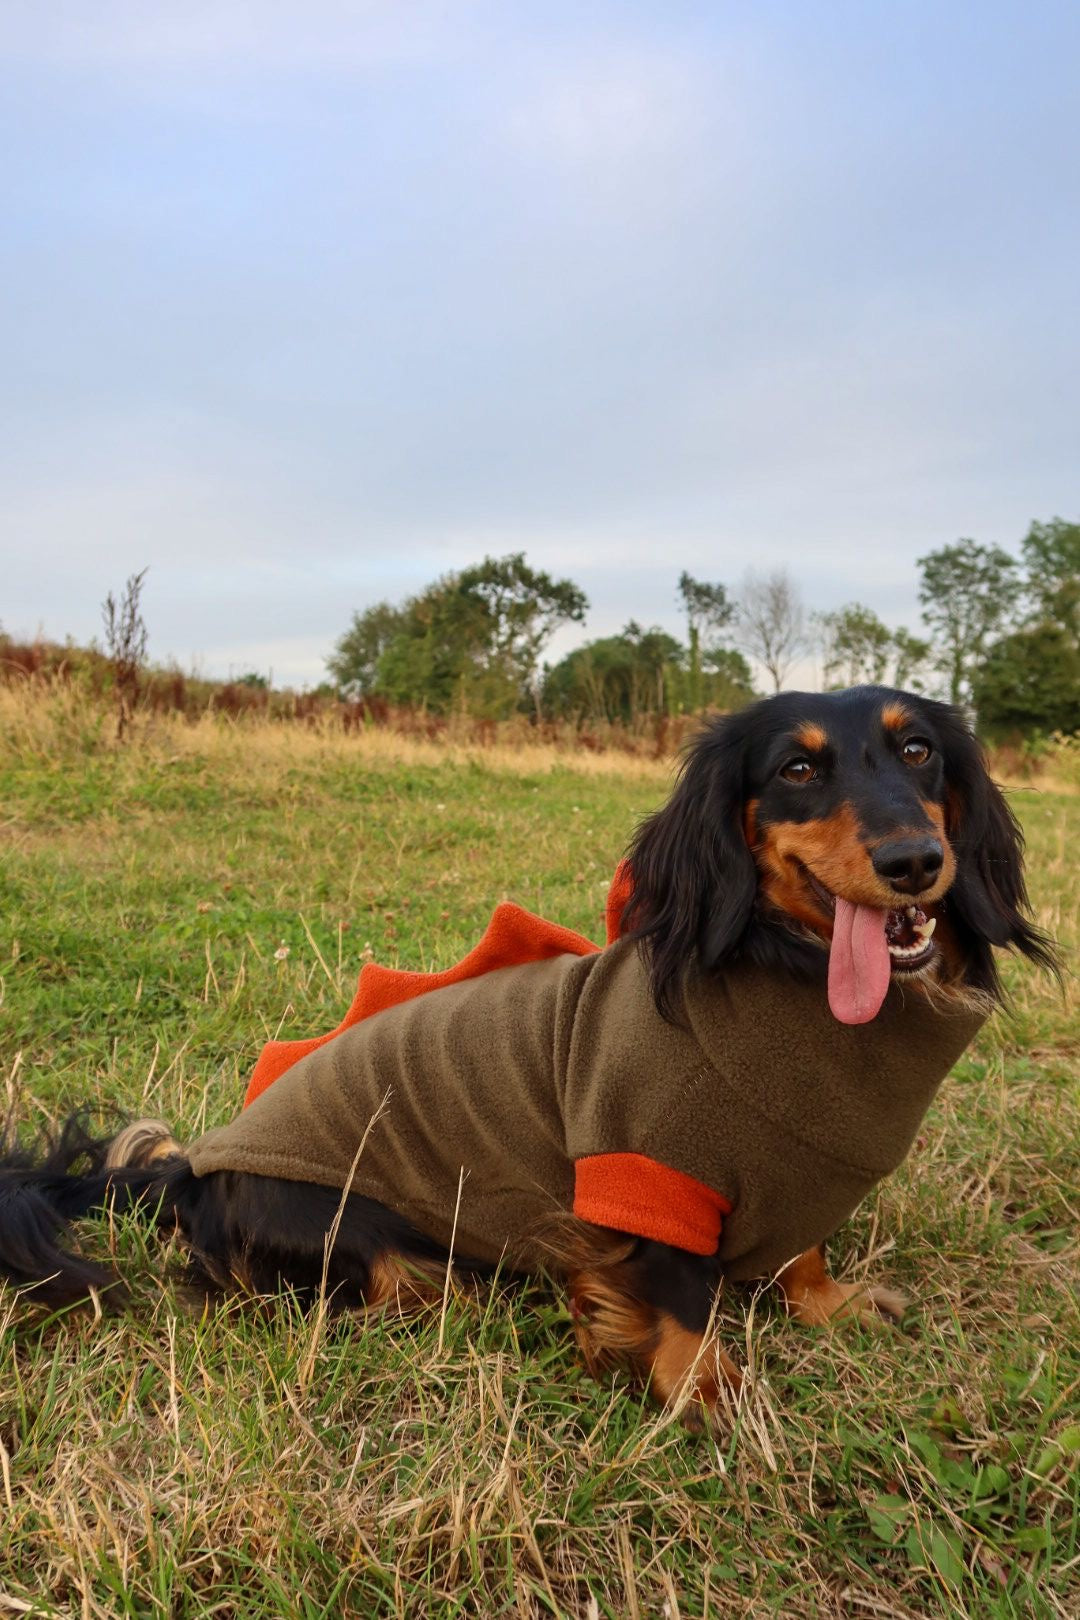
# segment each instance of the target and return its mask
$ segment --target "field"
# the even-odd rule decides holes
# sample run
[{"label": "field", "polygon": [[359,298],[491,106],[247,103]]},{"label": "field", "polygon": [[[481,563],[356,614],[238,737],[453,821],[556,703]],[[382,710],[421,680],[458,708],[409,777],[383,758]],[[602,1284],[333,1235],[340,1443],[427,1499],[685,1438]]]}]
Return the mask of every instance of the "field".
[{"label": "field", "polygon": [[[164,1272],[161,1248],[129,1220],[87,1224],[87,1250],[114,1256],[134,1295],[130,1314],[45,1316],[0,1291],[0,1615],[301,1617],[338,1616],[1074,1616],[1080,1612],[1080,1315],[1077,1257],[1080,1121],[1075,1005],[1027,968],[1009,967],[1013,1014],[994,1018],[943,1093],[909,1162],[833,1243],[834,1271],[892,1281],[915,1301],[902,1329],[815,1335],[787,1323],[770,1297],[734,1291],[723,1303],[722,1334],[753,1375],[733,1423],[718,1437],[695,1436],[620,1383],[597,1385],[578,1368],[564,1302],[539,1286],[457,1296],[416,1322],[313,1321],[288,1306],[192,1311]],[[503,896],[599,938],[606,883],[636,818],[664,796],[667,770],[641,761],[427,747],[378,734],[336,739],[300,728],[158,721],[119,753],[92,712],[0,696],[0,1056],[11,1113],[24,1137],[80,1102],[166,1116],[187,1136],[232,1115],[263,1039],[320,1032],[337,1022],[364,959],[415,967],[446,966],[468,949]],[[1030,877],[1040,918],[1074,948],[1078,928],[1080,797],[1024,790],[1014,797],[1030,838]]]}]

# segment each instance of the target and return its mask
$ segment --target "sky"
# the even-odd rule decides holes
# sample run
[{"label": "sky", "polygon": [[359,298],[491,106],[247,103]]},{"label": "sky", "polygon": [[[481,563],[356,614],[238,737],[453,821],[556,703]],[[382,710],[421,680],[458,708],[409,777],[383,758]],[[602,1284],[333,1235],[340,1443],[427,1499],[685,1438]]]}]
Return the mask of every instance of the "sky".
[{"label": "sky", "polygon": [[789,568],[813,610],[862,600],[890,623],[918,628],[916,557],[965,535],[1016,550],[1031,519],[1080,515],[1080,151],[1076,130],[1080,7],[1069,3],[813,3],[400,0],[5,0],[0,10],[0,172],[4,278],[0,328],[0,625],[12,635],[86,639],[100,632],[100,601],[143,566],[151,658],[218,675],[271,671],[276,682],[313,685],[354,610],[414,592],[444,572],[512,551],[583,586],[592,604],[585,627],[561,631],[551,655],[635,619],[680,631],[675,582],[683,569],[736,590],[747,569]]}]

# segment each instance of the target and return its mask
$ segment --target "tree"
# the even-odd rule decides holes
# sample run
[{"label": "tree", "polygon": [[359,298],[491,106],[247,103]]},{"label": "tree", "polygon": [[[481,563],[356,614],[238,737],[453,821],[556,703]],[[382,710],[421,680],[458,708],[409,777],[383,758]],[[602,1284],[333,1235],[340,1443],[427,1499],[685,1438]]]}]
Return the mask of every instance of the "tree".
[{"label": "tree", "polygon": [[705,645],[708,650],[712,638],[732,620],[735,606],[729,601],[725,585],[695,580],[685,569],[679,577],[678,590],[687,619],[689,650],[689,706],[695,712],[702,707],[702,635],[709,639]]},{"label": "tree", "polygon": [[984,657],[989,642],[1010,623],[1022,590],[1015,558],[1000,548],[983,546],[968,538],[917,559],[921,574],[919,597],[925,622],[930,627],[936,655],[936,665],[946,676],[950,701],[958,704],[970,698],[972,677]]},{"label": "tree", "polygon": [[1055,518],[1046,523],[1032,522],[1021,546],[1027,576],[1024,586],[1029,611],[1020,627],[994,641],[972,675],[972,693],[981,730],[993,738],[1080,729],[1080,525]]},{"label": "tree", "polygon": [[807,645],[805,611],[797,588],[785,569],[763,576],[749,572],[745,577],[736,611],[739,641],[745,651],[763,665],[773,682],[774,691],[779,692],[782,684],[799,654]]},{"label": "tree", "polygon": [[827,688],[884,683],[895,687],[921,691],[924,684],[921,672],[929,656],[929,644],[903,627],[891,631],[869,607],[853,602],[835,612],[818,614],[817,620],[823,651],[823,673]]},{"label": "tree", "polygon": [[341,686],[360,694],[378,694],[401,705],[423,705],[440,714],[457,707],[484,717],[501,718],[529,701],[537,702],[538,663],[543,647],[559,624],[583,619],[588,604],[584,593],[574,584],[531,569],[520,552],[446,575],[398,607],[382,602],[356,615],[327,664]]},{"label": "tree", "polygon": [[685,651],[676,639],[656,625],[644,630],[636,621],[630,620],[623,633],[628,652],[626,704],[628,718],[632,721],[642,713],[663,713],[668,703],[672,680],[682,666]]},{"label": "tree", "polygon": [[530,568],[521,552],[500,559],[486,558],[482,563],[464,571],[459,578],[460,591],[484,603],[488,615],[490,661],[501,670],[507,680],[532,693],[539,713],[539,688],[537,679],[540,654],[556,629],[565,622],[583,622],[589,603],[583,591],[569,579],[558,580]]},{"label": "tree", "polygon": [[1080,645],[1064,626],[1045,621],[1019,629],[996,642],[974,674],[972,695],[981,731],[994,740],[1056,730],[1069,733],[1080,729]]},{"label": "tree", "polygon": [[118,604],[110,590],[102,606],[102,612],[107,656],[111,660],[117,716],[117,741],[122,742],[129,726],[139,692],[139,673],[146,654],[148,634],[141,610],[141,593],[147,569],[129,576]]},{"label": "tree", "polygon": [[926,682],[924,673],[928,668],[931,652],[930,643],[908,631],[905,627],[900,627],[892,633],[893,662],[889,684],[895,687],[920,693],[925,690]]},{"label": "tree", "polygon": [[335,650],[326,661],[328,670],[339,688],[351,695],[364,696],[375,691],[380,660],[395,637],[403,628],[404,616],[402,610],[382,601],[353,616],[352,623],[336,644]]},{"label": "tree", "polygon": [[631,620],[620,634],[595,640],[573,650],[546,673],[543,689],[544,704],[549,713],[632,724],[644,714],[664,712],[671,681],[682,669],[686,651],[679,642],[655,625],[648,630]]},{"label": "tree", "polygon": [[885,679],[889,656],[892,650],[892,633],[871,609],[859,603],[851,603],[837,610],[818,615],[816,620],[822,639],[824,680],[827,688],[883,683]]},{"label": "tree", "polygon": [[449,573],[403,604],[401,622],[378,659],[373,690],[399,706],[424,706],[439,715],[456,709],[486,717],[499,717],[515,709],[521,693],[502,682],[490,665],[491,635],[486,608],[480,599],[460,590],[460,576]]},{"label": "tree", "polygon": [[1027,593],[1032,605],[1033,617],[1038,621],[1060,625],[1075,636],[1080,635],[1080,523],[1071,523],[1056,517],[1045,523],[1032,522],[1022,545],[1022,553],[1027,572]]},{"label": "tree", "polygon": [[752,669],[743,654],[736,649],[716,647],[707,651],[704,656],[704,678],[706,703],[710,709],[726,712],[743,707],[755,698]]}]

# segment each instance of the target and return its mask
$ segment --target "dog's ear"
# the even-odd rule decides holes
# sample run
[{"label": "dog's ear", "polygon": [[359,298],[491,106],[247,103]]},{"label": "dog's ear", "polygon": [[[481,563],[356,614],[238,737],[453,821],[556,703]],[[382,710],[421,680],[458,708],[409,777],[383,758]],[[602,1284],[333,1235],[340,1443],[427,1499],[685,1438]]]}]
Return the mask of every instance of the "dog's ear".
[{"label": "dog's ear", "polygon": [[1000,788],[991,780],[983,751],[958,709],[938,704],[935,718],[942,741],[947,789],[946,831],[957,858],[957,874],[947,901],[969,959],[971,983],[1000,997],[1001,989],[990,946],[1012,948],[1060,977],[1060,964],[1056,947],[1050,937],[1027,920],[1030,909],[1023,868],[1024,834]]},{"label": "dog's ear", "polygon": [[639,828],[629,854],[634,889],[624,917],[624,929],[645,946],[651,987],[658,1010],[669,1020],[675,1017],[679,981],[694,957],[707,970],[715,970],[736,953],[751,923],[757,887],[757,871],[741,827],[749,709],[713,723],[693,742],[670,800]]}]

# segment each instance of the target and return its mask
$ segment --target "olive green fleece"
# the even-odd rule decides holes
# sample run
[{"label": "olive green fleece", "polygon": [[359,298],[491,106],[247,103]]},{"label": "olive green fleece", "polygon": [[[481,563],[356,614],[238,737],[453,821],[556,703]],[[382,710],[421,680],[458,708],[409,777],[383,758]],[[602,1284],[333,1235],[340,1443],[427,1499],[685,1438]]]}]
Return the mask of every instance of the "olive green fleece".
[{"label": "olive green fleece", "polygon": [[[735,1280],[767,1276],[836,1230],[880,1179],[901,1163],[942,1080],[983,1021],[978,1013],[937,1011],[917,990],[893,984],[877,1017],[869,1025],[845,1026],[832,1018],[822,983],[797,983],[739,964],[715,979],[693,974],[686,983],[684,1026],[667,1024],[655,1010],[639,952],[623,941],[594,956],[568,956],[501,969],[439,989],[365,1019],[296,1063],[230,1124],[205,1134],[189,1151],[196,1175],[232,1170],[344,1188],[366,1131],[351,1189],[384,1204],[448,1247],[464,1258],[529,1265],[544,1218],[573,1206],[575,1160],[612,1153],[642,1154],[729,1199],[718,1250],[724,1273]],[[622,1230],[654,1235],[636,1202],[628,1200]]]}]

